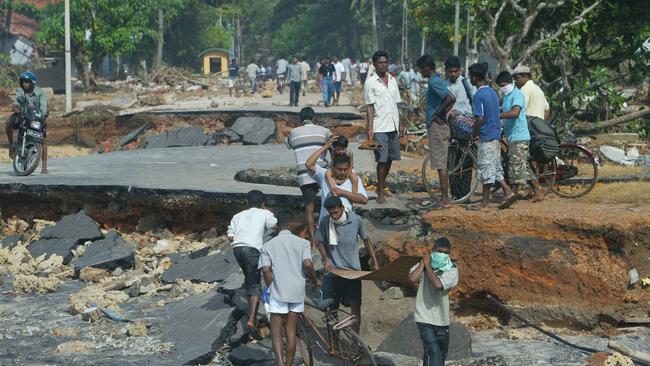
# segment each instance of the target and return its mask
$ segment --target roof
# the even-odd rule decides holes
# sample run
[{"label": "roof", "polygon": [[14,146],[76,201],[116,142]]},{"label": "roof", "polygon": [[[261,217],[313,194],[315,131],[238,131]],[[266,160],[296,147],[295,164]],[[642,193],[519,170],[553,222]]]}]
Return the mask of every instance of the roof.
[{"label": "roof", "polygon": [[209,52],[214,52],[216,51],[226,53],[229,57],[230,58],[234,57],[234,54],[229,50],[222,48],[210,48],[205,50],[199,54],[199,57],[201,57],[205,54]]},{"label": "roof", "polygon": [[[12,16],[11,22],[11,26],[9,30],[9,33],[16,36],[20,36],[27,39],[34,40],[36,33],[41,29],[37,21],[31,18],[16,12],[14,12]],[[2,29],[6,29],[4,17],[0,17],[0,26]]]}]

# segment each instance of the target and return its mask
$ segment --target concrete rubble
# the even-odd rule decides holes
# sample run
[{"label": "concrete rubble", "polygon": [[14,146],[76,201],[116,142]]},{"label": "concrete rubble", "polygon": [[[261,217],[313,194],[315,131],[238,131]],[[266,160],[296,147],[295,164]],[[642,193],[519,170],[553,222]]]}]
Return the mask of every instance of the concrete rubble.
[{"label": "concrete rubble", "polygon": [[109,271],[119,267],[124,269],[133,267],[135,248],[122,239],[122,238],[115,230],[110,230],[104,239],[98,240],[93,242],[87,247],[82,255],[71,263],[77,272],[82,268],[91,266],[95,268],[100,268]]},{"label": "concrete rubble", "polygon": [[231,251],[221,254],[211,255],[194,258],[187,256],[176,256],[171,260],[175,263],[163,274],[161,279],[163,283],[173,283],[179,279],[194,281],[209,282],[222,282],[228,278],[233,273],[240,271],[239,267]]},{"label": "concrete rubble", "polygon": [[265,144],[275,136],[277,129],[275,122],[271,118],[248,117],[239,117],[232,126],[232,130],[241,137],[243,143],[245,144],[256,145]]},{"label": "concrete rubble", "polygon": [[198,127],[186,127],[167,131],[157,135],[152,135],[145,138],[143,147],[147,149],[158,148],[182,147],[195,146],[202,146],[206,144],[208,140],[208,136],[204,133],[202,129]]}]

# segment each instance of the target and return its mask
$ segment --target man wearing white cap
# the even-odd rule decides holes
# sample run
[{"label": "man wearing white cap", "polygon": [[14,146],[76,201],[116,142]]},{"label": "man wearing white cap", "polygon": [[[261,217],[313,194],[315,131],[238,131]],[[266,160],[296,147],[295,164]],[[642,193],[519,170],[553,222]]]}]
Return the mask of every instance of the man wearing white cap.
[{"label": "man wearing white cap", "polygon": [[516,85],[522,92],[525,98],[526,114],[527,117],[536,117],[546,121],[550,116],[550,107],[544,94],[540,87],[535,84],[531,78],[531,71],[529,67],[520,65],[515,68],[512,74]]}]

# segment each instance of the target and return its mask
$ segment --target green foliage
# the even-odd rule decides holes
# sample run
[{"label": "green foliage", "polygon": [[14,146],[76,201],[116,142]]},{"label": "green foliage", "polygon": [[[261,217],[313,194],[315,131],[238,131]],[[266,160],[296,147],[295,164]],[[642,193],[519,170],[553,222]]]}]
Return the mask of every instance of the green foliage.
[{"label": "green foliage", "polygon": [[638,133],[641,139],[645,141],[650,140],[650,122],[643,119],[636,119],[627,123],[625,127],[625,132]]},{"label": "green foliage", "polygon": [[594,67],[586,74],[577,76],[575,83],[576,93],[573,99],[573,104],[576,108],[578,112],[586,113],[587,120],[598,121],[609,119],[613,114],[620,112],[625,101],[621,93],[615,88],[615,84],[606,82],[611,78],[607,70],[603,67]]},{"label": "green foliage", "polygon": [[14,10],[13,11],[29,17],[36,20],[41,20],[43,17],[43,11],[32,4],[26,3],[22,3],[11,0],[4,0],[2,6],[5,11],[10,7]]}]

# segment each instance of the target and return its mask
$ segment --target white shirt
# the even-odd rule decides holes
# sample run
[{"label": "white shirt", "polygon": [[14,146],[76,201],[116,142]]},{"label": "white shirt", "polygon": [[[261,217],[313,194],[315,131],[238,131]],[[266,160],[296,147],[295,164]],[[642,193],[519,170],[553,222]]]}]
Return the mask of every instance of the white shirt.
[{"label": "white shirt", "polygon": [[340,62],[338,62],[334,64],[335,68],[335,82],[340,82],[342,79],[342,73],[346,72],[345,71],[345,69],[342,63]]},{"label": "white shirt", "polygon": [[[328,212],[323,205],[323,204],[330,193],[329,185],[327,184],[327,180],[325,175],[328,170],[318,165],[315,166],[316,171],[313,177],[317,182],[321,189],[321,201],[320,216],[321,218],[328,214]],[[352,183],[350,179],[348,179],[339,185],[337,183],[337,187],[345,191],[352,192]],[[366,192],[360,177],[358,177],[358,191],[357,193],[361,194],[367,198],[367,192]],[[348,199],[344,197],[340,197],[343,204],[351,213],[352,211],[352,203]]]},{"label": "white shirt", "polygon": [[279,74],[284,74],[287,72],[287,68],[289,64],[290,63],[286,60],[282,58],[276,62],[276,74],[281,75]]},{"label": "white shirt", "polygon": [[261,250],[265,235],[275,227],[277,220],[271,212],[265,209],[257,208],[253,207],[239,213],[233,217],[227,231],[228,238],[232,238],[232,247],[243,246],[248,246],[256,249]]},{"label": "white shirt", "polygon": [[394,77],[387,73],[388,81],[387,85],[381,80],[377,73],[368,76],[364,86],[365,105],[374,105],[373,132],[390,132],[399,130],[399,111],[397,105],[401,100],[397,82]]},{"label": "white shirt", "polygon": [[303,81],[307,80],[308,76],[308,72],[310,71],[310,67],[308,63],[305,61],[301,61],[303,62],[300,62],[302,69],[302,79]]},{"label": "white shirt", "polygon": [[[447,81],[448,86],[448,90],[453,94],[456,100],[452,108],[463,114],[472,115],[472,108],[471,104],[467,95],[467,91],[463,83],[464,78],[461,74],[454,83]],[[467,85],[470,92],[472,96],[476,93],[476,87],[472,86],[468,80]]]},{"label": "white shirt", "polygon": [[359,64],[359,67],[360,73],[367,73],[368,71],[368,64],[367,62],[363,62]]},{"label": "white shirt", "polygon": [[550,108],[546,98],[543,91],[532,80],[528,80],[520,89],[524,95],[525,99],[526,115],[531,116],[537,117],[544,120],[544,112]]}]

